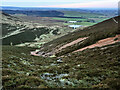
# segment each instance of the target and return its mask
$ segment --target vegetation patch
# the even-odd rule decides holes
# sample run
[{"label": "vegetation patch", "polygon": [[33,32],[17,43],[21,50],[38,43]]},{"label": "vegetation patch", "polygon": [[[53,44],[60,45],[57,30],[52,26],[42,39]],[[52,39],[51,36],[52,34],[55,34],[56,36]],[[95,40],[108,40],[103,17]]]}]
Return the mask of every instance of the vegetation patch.
[{"label": "vegetation patch", "polygon": [[91,49],[80,52],[74,53],[67,57],[62,57],[61,60],[63,62],[59,62],[59,58],[55,57],[51,58],[38,57],[30,56],[29,53],[30,51],[36,49],[34,48],[21,47],[9,46],[3,46],[3,77],[3,87],[4,89],[13,88],[64,88],[62,87],[69,88],[115,88],[119,87],[119,77],[120,79],[119,72],[120,68],[119,59],[120,55],[118,53],[120,52],[119,50],[120,44],[118,43],[111,45],[107,46],[107,48],[104,47]]}]

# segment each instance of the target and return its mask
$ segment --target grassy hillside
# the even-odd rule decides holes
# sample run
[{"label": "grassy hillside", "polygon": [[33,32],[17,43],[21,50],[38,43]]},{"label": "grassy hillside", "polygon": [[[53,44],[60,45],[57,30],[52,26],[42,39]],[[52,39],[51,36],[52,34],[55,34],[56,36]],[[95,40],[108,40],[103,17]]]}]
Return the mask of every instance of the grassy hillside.
[{"label": "grassy hillside", "polygon": [[3,46],[3,55],[2,62],[3,66],[2,77],[3,88],[5,89],[22,88],[64,88],[62,87],[69,88],[113,88],[111,89],[119,88],[120,84],[119,82],[120,78],[119,74],[120,66],[120,54],[118,54],[120,51],[119,46],[120,48],[120,46],[119,42],[115,44],[107,47],[91,49],[80,52],[73,54],[70,56],[62,58],[50,58],[38,57],[30,56],[30,51],[36,49],[34,48],[21,47],[7,46]]},{"label": "grassy hillside", "polygon": [[13,35],[3,39],[3,45],[10,45],[11,41],[13,44],[14,45],[27,42],[33,42],[35,39],[37,34],[38,38],[41,36],[39,35],[46,34],[50,33],[51,30],[46,28],[34,28],[32,29],[26,29],[22,30],[25,31],[15,35]]},{"label": "grassy hillside", "polygon": [[[31,20],[25,21],[24,20],[17,17],[6,14],[7,13],[0,12],[2,14],[2,18],[0,18],[1,21],[2,19],[1,25],[2,23],[2,34],[3,45],[11,45],[9,44],[15,45],[22,44],[20,45],[25,46],[25,43],[29,43],[30,47],[32,44],[32,46],[39,47],[44,43],[49,42],[49,41],[64,35],[68,33],[69,32],[71,32],[71,29],[68,30],[68,27],[56,26],[48,26],[42,25],[38,22],[39,23],[33,23]],[[37,20],[43,20],[44,22],[44,18],[42,18],[40,19]],[[48,19],[48,21],[49,21],[51,20]],[[27,18],[28,19],[31,17]],[[53,22],[55,21],[51,21],[52,22]],[[49,22],[47,22],[49,23],[51,23]],[[47,18],[46,19],[47,21]]]}]

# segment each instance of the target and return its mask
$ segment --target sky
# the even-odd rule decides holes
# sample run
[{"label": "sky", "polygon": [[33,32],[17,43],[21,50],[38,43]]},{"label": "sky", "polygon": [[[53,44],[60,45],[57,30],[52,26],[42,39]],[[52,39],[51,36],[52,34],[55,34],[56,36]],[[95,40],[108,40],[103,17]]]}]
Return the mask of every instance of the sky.
[{"label": "sky", "polygon": [[2,6],[8,6],[23,7],[44,7],[59,8],[117,8],[118,6],[118,4],[119,0],[2,0]]}]

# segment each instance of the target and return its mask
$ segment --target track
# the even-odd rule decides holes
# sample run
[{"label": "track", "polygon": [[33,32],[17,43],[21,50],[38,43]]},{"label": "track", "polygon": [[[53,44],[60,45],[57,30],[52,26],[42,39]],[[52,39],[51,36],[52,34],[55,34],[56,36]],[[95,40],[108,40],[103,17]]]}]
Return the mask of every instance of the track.
[{"label": "track", "polygon": [[[120,42],[120,35],[116,35],[115,37],[111,37],[104,39],[100,40],[96,43],[88,46],[75,51],[73,52],[77,52],[82,51],[89,48],[101,47],[104,46],[116,43],[116,42]],[[119,40],[114,40],[117,38]]]},{"label": "track", "polygon": [[114,22],[118,24],[118,22],[113,18],[112,18]]}]

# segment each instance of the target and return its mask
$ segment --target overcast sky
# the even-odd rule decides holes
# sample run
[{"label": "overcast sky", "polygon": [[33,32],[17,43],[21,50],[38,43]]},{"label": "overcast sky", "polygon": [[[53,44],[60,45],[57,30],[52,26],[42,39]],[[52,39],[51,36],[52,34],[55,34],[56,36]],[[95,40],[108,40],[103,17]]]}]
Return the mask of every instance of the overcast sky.
[{"label": "overcast sky", "polygon": [[2,0],[2,6],[9,6],[24,7],[52,7],[67,8],[116,8],[119,6],[117,5],[119,0]]}]

